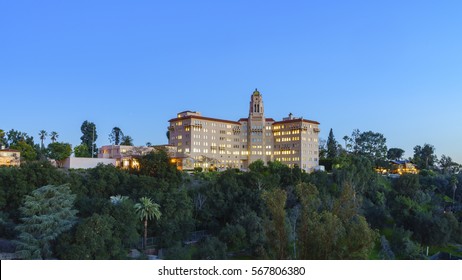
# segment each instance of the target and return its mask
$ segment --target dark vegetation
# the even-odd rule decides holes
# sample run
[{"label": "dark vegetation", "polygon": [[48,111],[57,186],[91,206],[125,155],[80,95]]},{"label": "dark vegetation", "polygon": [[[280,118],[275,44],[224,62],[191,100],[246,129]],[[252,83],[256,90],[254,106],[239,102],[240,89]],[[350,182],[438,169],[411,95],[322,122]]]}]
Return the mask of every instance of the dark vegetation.
[{"label": "dark vegetation", "polygon": [[38,259],[127,259],[132,248],[143,252],[144,223],[133,207],[142,198],[149,198],[160,206],[161,217],[147,222],[148,245],[167,259],[427,259],[427,247],[430,254],[446,250],[457,255],[462,241],[462,178],[449,157],[442,157],[440,168],[436,167],[437,160],[432,145],[416,146],[414,160],[421,169],[420,174],[390,178],[376,174],[374,168],[388,157],[403,157],[403,151],[397,148],[387,152],[384,136],[373,132],[362,133],[356,131],[351,138],[345,137],[345,150],[336,142],[332,132],[322,160],[329,163],[328,172],[306,173],[297,167],[291,168],[278,162],[253,162],[248,172],[238,171],[182,173],[170,164],[167,154],[162,151],[149,154],[140,159],[140,170],[123,170],[103,165],[87,170],[63,170],[38,157],[23,161],[20,167],[0,167],[0,240],[14,240],[18,257]]},{"label": "dark vegetation", "polygon": [[[73,208],[77,212],[68,229],[51,238],[45,229],[33,240],[48,239],[46,250],[47,254],[22,256],[34,258],[85,259],[126,259],[131,248],[139,248],[144,226],[132,207],[140,197],[149,197],[160,205],[162,218],[148,224],[148,237],[156,237],[155,248],[163,248],[164,257],[176,259],[214,259],[237,258],[266,259],[360,259],[379,258],[418,259],[426,258],[425,247],[443,247],[453,243],[462,243],[461,202],[462,196],[460,189],[461,176],[428,172],[391,179],[375,174],[370,159],[359,155],[348,155],[343,159],[344,165],[331,173],[319,172],[308,174],[297,168],[291,169],[277,162],[251,164],[249,173],[230,170],[220,173],[210,172],[191,175],[177,171],[164,152],[156,152],[143,157],[140,170],[124,171],[111,166],[101,166],[87,170],[61,170],[43,161],[28,162],[17,168],[0,167],[0,199],[1,215],[0,238],[18,241],[17,246],[22,252],[35,246],[20,246],[29,212],[24,209],[25,204],[40,187],[49,185],[58,186],[67,185],[72,194]],[[197,231],[205,231],[203,238],[186,243],[191,233]],[[117,195],[129,197],[118,204],[111,203],[110,197]],[[453,201],[454,182],[457,187]],[[53,216],[56,212],[48,212],[48,216]]]}]

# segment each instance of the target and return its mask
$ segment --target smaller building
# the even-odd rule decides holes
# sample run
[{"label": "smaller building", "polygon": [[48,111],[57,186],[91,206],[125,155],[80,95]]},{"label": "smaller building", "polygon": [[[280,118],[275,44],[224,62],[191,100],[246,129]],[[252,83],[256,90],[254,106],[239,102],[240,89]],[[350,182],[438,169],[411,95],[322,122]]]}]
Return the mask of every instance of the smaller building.
[{"label": "smaller building", "polygon": [[98,164],[109,165],[116,165],[116,161],[115,159],[93,158],[71,157],[69,157],[63,161],[62,167],[66,169],[88,169],[97,167]]},{"label": "smaller building", "polygon": [[115,159],[115,167],[120,167],[125,169],[132,168],[136,169],[139,168],[139,163],[137,158],[141,156],[145,155],[151,152],[156,149],[154,147],[140,146],[111,145],[102,146],[99,150],[98,157],[100,159]]},{"label": "smaller building", "polygon": [[418,174],[419,171],[414,164],[409,161],[403,160],[404,161],[397,160],[393,160],[391,161],[390,162],[391,166],[390,173],[393,174],[397,174],[401,175],[406,174]]},{"label": "smaller building", "polygon": [[389,176],[393,175],[397,177],[399,177],[399,175],[408,174],[417,174],[420,172],[419,171],[414,164],[407,160],[390,160],[387,167],[380,166],[375,168],[375,171],[380,174],[385,175],[389,175]]},{"label": "smaller building", "polygon": [[20,151],[11,149],[6,149],[2,147],[2,149],[0,149],[0,166],[20,166]]},{"label": "smaller building", "polygon": [[191,159],[178,152],[177,146],[166,144],[163,145],[156,145],[151,147],[155,149],[156,150],[162,150],[166,152],[170,160],[170,163],[174,164],[177,168],[180,171],[185,169],[193,169],[194,167],[194,161]]}]

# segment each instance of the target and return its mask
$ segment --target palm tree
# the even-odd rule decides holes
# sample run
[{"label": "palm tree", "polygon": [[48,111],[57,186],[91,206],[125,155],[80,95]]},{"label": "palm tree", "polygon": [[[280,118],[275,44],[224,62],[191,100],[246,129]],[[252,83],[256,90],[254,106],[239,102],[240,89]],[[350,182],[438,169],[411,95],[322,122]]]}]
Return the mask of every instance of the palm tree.
[{"label": "palm tree", "polygon": [[44,140],[45,140],[47,135],[48,135],[46,131],[44,130],[42,130],[39,132],[39,136],[41,141],[41,149],[45,148],[44,147]]},{"label": "palm tree", "polygon": [[128,135],[124,135],[121,139],[120,145],[133,146],[133,139],[132,137]]},{"label": "palm tree", "polygon": [[117,195],[115,196],[110,196],[110,202],[114,205],[118,205],[122,203],[128,199],[129,197],[127,196]]},{"label": "palm tree", "polygon": [[140,202],[134,205],[136,213],[137,213],[141,221],[144,221],[144,237],[143,248],[146,249],[147,237],[147,226],[148,220],[152,220],[154,217],[157,221],[161,217],[161,213],[159,209],[160,207],[157,203],[153,202],[150,198],[145,197],[141,197],[143,198],[140,198]]},{"label": "palm tree", "polygon": [[57,132],[53,131],[50,133],[50,138],[53,143],[56,141],[59,136],[59,134]]}]

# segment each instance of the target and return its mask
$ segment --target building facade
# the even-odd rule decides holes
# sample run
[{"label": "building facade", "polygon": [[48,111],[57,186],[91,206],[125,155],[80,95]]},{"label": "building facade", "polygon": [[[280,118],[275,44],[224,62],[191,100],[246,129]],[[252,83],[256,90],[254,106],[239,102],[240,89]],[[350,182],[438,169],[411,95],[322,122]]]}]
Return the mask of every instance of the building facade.
[{"label": "building facade", "polygon": [[63,161],[62,166],[65,169],[88,169],[97,167],[99,164],[116,166],[116,159],[102,158],[94,158],[72,157],[68,157]]},{"label": "building facade", "polygon": [[265,117],[265,109],[262,95],[256,89],[251,96],[248,117],[235,121],[204,117],[199,112],[187,111],[178,113],[176,118],[169,120],[169,145],[176,147],[176,160],[180,169],[188,170],[197,167],[206,168],[232,168],[247,169],[250,163],[260,160],[264,162],[273,161],[279,161],[291,167],[298,166],[308,172],[318,166],[318,146],[319,122],[293,117],[292,114],[280,121]]},{"label": "building facade", "polygon": [[0,150],[0,166],[20,166],[20,151],[11,149],[6,149],[2,147]]},{"label": "building facade", "polygon": [[115,167],[120,167],[125,169],[132,168],[139,168],[139,163],[137,159],[138,157],[143,156],[151,152],[156,148],[153,147],[137,146],[115,145],[107,145],[99,148],[98,158],[103,159],[115,159]]}]

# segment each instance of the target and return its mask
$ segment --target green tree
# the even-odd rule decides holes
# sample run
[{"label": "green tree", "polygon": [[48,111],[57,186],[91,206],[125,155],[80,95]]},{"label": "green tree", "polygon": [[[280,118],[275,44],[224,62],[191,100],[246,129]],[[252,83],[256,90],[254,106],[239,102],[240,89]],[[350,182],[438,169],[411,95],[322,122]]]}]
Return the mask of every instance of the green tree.
[{"label": "green tree", "polygon": [[117,196],[112,196],[111,195],[110,200],[113,205],[119,205],[123,203],[129,199],[127,196],[115,195]]},{"label": "green tree", "polygon": [[62,166],[62,162],[71,155],[72,151],[71,145],[69,143],[53,142],[48,145],[48,157],[55,160],[60,167]]},{"label": "green tree", "polygon": [[52,131],[50,134],[50,139],[52,142],[52,143],[56,142],[58,137],[59,137],[59,135],[56,131]]},{"label": "green tree", "polygon": [[134,202],[126,196],[116,195],[118,196],[111,196],[111,204],[108,210],[108,214],[115,219],[113,232],[112,234],[120,240],[124,248],[128,249],[134,244],[138,242],[140,236],[137,230],[137,225],[139,224],[138,217],[135,211],[133,211],[134,207]]},{"label": "green tree", "polygon": [[267,227],[267,236],[268,240],[271,240],[270,246],[273,252],[276,259],[287,259],[288,253],[288,236],[286,226],[286,213],[285,208],[287,197],[287,192],[279,188],[275,188],[269,191],[265,191],[262,195],[267,207],[270,214],[271,218]]},{"label": "green tree", "polygon": [[308,259],[312,257],[314,248],[313,244],[314,232],[314,226],[317,222],[318,217],[317,213],[317,209],[320,204],[319,193],[315,185],[310,183],[306,183],[302,182],[302,183],[297,184],[295,190],[301,206],[300,221],[298,229],[298,259]]},{"label": "green tree", "polygon": [[37,157],[37,153],[33,146],[32,146],[25,141],[23,140],[21,140],[11,145],[10,146],[11,149],[13,149],[17,150],[21,152],[21,156],[24,160],[29,161],[35,160]]},{"label": "green tree", "polygon": [[133,146],[133,141],[132,137],[128,135],[124,135],[121,139],[122,140],[120,144],[120,145]]},{"label": "green tree", "polygon": [[338,248],[335,251],[335,258],[342,259],[367,259],[373,248],[377,235],[369,226],[365,218],[359,214],[359,205],[357,195],[353,186],[349,183],[345,183],[341,195],[334,203],[333,214],[340,219],[345,235],[340,237]]},{"label": "green tree", "polygon": [[154,203],[151,199],[146,197],[142,197],[139,201],[141,202],[135,204],[134,207],[137,214],[140,219],[140,220],[144,221],[144,240],[143,245],[144,249],[146,249],[147,237],[147,232],[148,220],[150,220],[154,219],[159,220],[161,216],[160,207],[157,203]]},{"label": "green tree", "polygon": [[91,157],[96,157],[97,155],[97,150],[95,142],[96,141],[98,136],[96,131],[96,127],[94,123],[88,121],[84,121],[81,127],[81,131],[83,135],[81,137],[81,143],[82,145],[86,145],[88,149],[90,152]]},{"label": "green tree", "polygon": [[319,158],[322,159],[326,159],[327,157],[327,149],[326,140],[322,139],[319,139],[319,143],[318,147],[319,151]]},{"label": "green tree", "polygon": [[109,139],[111,143],[112,143],[115,145],[119,145],[122,140],[120,139],[123,139],[124,135],[122,131],[119,127],[114,127],[109,135]]},{"label": "green tree", "polygon": [[414,260],[423,258],[422,251],[420,244],[412,240],[412,231],[406,230],[401,227],[393,228],[392,235],[390,241],[391,248],[397,255],[398,259],[407,259]]},{"label": "green tree", "polygon": [[24,142],[31,146],[32,147],[34,147],[35,143],[34,142],[33,137],[27,135],[27,133],[22,132],[12,129],[7,133],[7,144],[10,148],[12,145],[16,145],[20,143],[18,142]]},{"label": "green tree", "polygon": [[91,153],[86,145],[82,144],[75,147],[74,148],[74,156],[77,157],[91,157]]},{"label": "green tree", "polygon": [[45,130],[41,130],[39,133],[39,135],[41,142],[41,149],[44,149],[44,141],[48,135],[46,131]]},{"label": "green tree", "polygon": [[436,162],[437,158],[435,154],[435,149],[433,145],[428,144],[424,144],[424,146],[423,147],[419,145],[415,146],[414,149],[414,161],[420,169],[428,169],[431,167],[433,167],[435,162]]},{"label": "green tree", "polygon": [[351,151],[352,149],[352,139],[348,136],[346,135],[342,138],[345,142],[345,150],[347,151]]},{"label": "green tree", "polygon": [[333,159],[337,157],[339,153],[338,148],[338,143],[335,138],[333,132],[332,128],[331,127],[327,141],[327,158],[329,159]]},{"label": "green tree", "polygon": [[390,148],[387,153],[387,159],[392,160],[400,160],[403,156],[405,151],[403,149],[397,148]]},{"label": "green tree", "polygon": [[57,254],[61,259],[80,260],[97,260],[120,259],[126,258],[126,251],[123,247],[121,241],[115,233],[116,227],[115,229],[116,222],[114,218],[108,215],[103,215],[95,213],[91,216],[82,220],[76,227],[74,236],[70,234],[59,239],[57,247]]},{"label": "green tree", "polygon": [[195,253],[194,257],[195,259],[210,260],[210,259],[215,260],[223,260],[227,259],[227,253],[226,255],[227,248],[226,244],[220,241],[218,238],[214,237],[208,237],[199,244],[199,248],[197,252]]},{"label": "green tree", "polygon": [[6,145],[7,144],[7,140],[5,138],[5,134],[4,130],[0,129],[0,146]]},{"label": "green tree", "polygon": [[357,154],[366,156],[374,160],[381,160],[385,159],[387,154],[386,139],[383,134],[377,133],[371,131],[363,132],[358,131],[360,130],[355,130],[352,135],[353,143],[354,141],[353,147],[353,151]]},{"label": "green tree", "polygon": [[46,259],[52,257],[52,242],[62,233],[72,228],[76,220],[76,216],[77,212],[74,208],[75,195],[71,191],[68,185],[62,185],[56,186],[52,185],[48,185],[37,189],[25,197],[24,204],[20,209],[22,216],[21,221],[23,222],[16,228],[20,234],[17,243],[17,255],[24,259]]},{"label": "green tree", "polygon": [[457,172],[459,168],[459,164],[455,163],[450,156],[447,156],[443,154],[440,159],[439,162],[444,174],[453,174]]},{"label": "green tree", "polygon": [[159,149],[147,154],[143,156],[139,159],[140,166],[139,170],[135,170],[138,174],[143,175],[154,177],[164,180],[172,184],[181,182],[181,173],[177,170],[176,165],[170,162],[170,159],[166,151],[162,149]]},{"label": "green tree", "polygon": [[456,176],[454,175],[452,175],[451,178],[450,183],[452,187],[453,192],[452,203],[453,204],[452,206],[454,209],[455,201],[455,195],[457,188],[458,180]]}]

